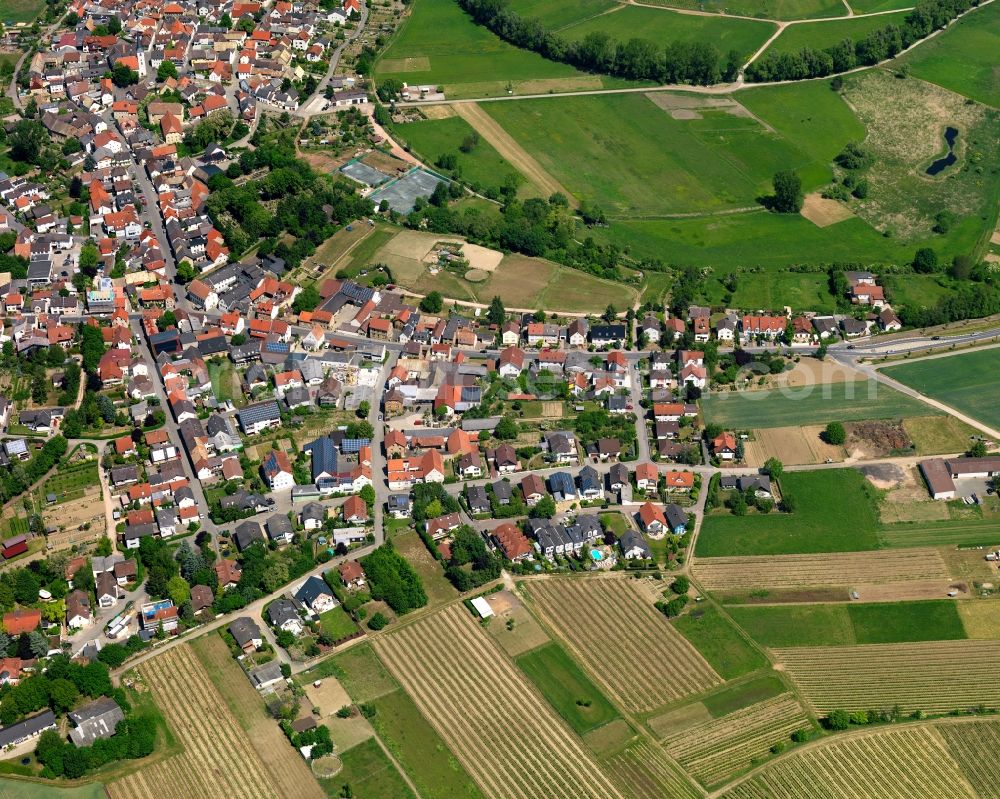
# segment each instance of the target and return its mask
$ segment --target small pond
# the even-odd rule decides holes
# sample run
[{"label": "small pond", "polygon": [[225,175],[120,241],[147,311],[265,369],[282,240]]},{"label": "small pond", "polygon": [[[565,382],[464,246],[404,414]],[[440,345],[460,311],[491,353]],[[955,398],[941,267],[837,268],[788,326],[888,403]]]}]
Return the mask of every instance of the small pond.
[{"label": "small pond", "polygon": [[954,151],[954,145],[958,135],[958,129],[949,126],[945,129],[944,136],[946,143],[948,147],[948,151],[946,155],[934,161],[926,170],[926,174],[933,176],[938,174],[956,162],[957,158]]}]

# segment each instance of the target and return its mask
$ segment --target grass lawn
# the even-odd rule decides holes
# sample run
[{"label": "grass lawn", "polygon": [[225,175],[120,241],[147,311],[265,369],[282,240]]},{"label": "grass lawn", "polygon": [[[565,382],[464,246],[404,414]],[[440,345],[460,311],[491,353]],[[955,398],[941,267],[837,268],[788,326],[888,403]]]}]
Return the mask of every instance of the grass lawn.
[{"label": "grass lawn", "polygon": [[5,0],[0,11],[0,22],[7,24],[22,22],[32,22],[44,10],[45,4],[42,0]]},{"label": "grass lawn", "polygon": [[517,664],[554,708],[576,733],[582,734],[608,723],[619,716],[614,708],[576,663],[558,643],[551,643],[515,658]]},{"label": "grass lawn", "polygon": [[703,699],[702,703],[713,717],[719,718],[746,707],[784,693],[787,689],[779,676],[771,670],[739,682],[726,686]]},{"label": "grass lawn", "polygon": [[714,605],[703,603],[690,612],[675,619],[673,623],[677,630],[693,644],[722,678],[729,680],[768,666],[766,658],[746,640],[743,636],[722,614]]},{"label": "grass lawn", "polygon": [[443,86],[449,97],[502,95],[507,93],[507,82],[539,83],[538,90],[544,91],[545,81],[554,88],[561,87],[563,91],[581,88],[601,88],[604,83],[602,79],[587,75],[565,64],[547,60],[536,53],[509,45],[482,26],[476,25],[453,0],[415,0],[409,17],[376,65],[377,82],[392,77],[411,84]]},{"label": "grass lawn", "polygon": [[600,520],[612,530],[619,539],[629,527],[628,522],[621,513],[613,512],[601,513],[599,516]]},{"label": "grass lawn", "polygon": [[424,161],[434,165],[446,153],[452,154],[458,159],[455,174],[478,188],[500,188],[511,178],[524,182],[520,173],[503,158],[490,143],[481,138],[471,152],[465,153],[459,149],[464,140],[475,131],[462,117],[454,116],[442,119],[430,119],[392,126],[392,131]]},{"label": "grass lawn", "polygon": [[459,796],[468,799],[482,799],[482,793],[440,737],[420,713],[417,707],[407,694],[400,689],[374,700],[376,715],[370,720],[374,728],[413,781],[424,799],[454,799]]},{"label": "grass lawn", "polygon": [[343,607],[339,606],[319,615],[319,621],[322,629],[326,632],[335,640],[339,640],[351,635],[359,629]]},{"label": "grass lawn", "polygon": [[980,547],[1000,544],[1000,532],[995,518],[953,521],[902,522],[883,526],[879,533],[880,544],[885,547],[920,547],[931,546]]},{"label": "grass lawn", "polygon": [[968,14],[945,31],[901,58],[901,62],[909,65],[913,75],[994,107],[1000,107],[1000,83],[996,71],[997,62],[996,55],[998,37],[1000,33],[1000,8],[994,3]]},{"label": "grass lawn", "polygon": [[939,299],[949,295],[960,283],[944,275],[928,275],[912,274],[907,276],[897,275],[886,275],[883,283],[889,299],[894,307],[909,305],[922,305],[929,306],[935,304]]},{"label": "grass lawn", "polygon": [[927,359],[888,367],[882,370],[885,374],[994,428],[1000,428],[1000,409],[995,400],[1000,387],[1000,349],[984,349],[945,357]]},{"label": "grass lawn", "polygon": [[965,639],[966,635],[956,602],[947,600],[913,602],[853,604],[822,604],[767,606],[739,606],[727,608],[734,618],[759,644],[770,647],[830,646]]},{"label": "grass lawn", "polygon": [[823,424],[833,421],[898,418],[912,416],[939,415],[930,406],[875,381],[862,380],[809,386],[798,389],[782,389],[710,393],[702,398],[702,410],[707,420],[729,428],[750,429],[812,424]]},{"label": "grass lawn", "polygon": [[[768,191],[775,171],[797,168],[807,189],[828,182],[831,175],[829,160],[849,139],[840,140],[833,152],[824,152],[817,161],[818,148],[798,146],[785,135],[775,135],[736,106],[729,110],[698,107],[699,119],[676,120],[644,94],[631,94],[546,98],[518,102],[486,103],[481,106],[555,178],[579,199],[594,202],[614,216],[651,216],[675,213],[708,212],[755,205],[758,194]],[[817,123],[831,128],[821,136],[824,142],[836,137],[839,126],[817,114]],[[691,97],[657,94],[659,103],[692,103]],[[655,257],[663,258],[662,248]]]},{"label": "grass lawn", "polygon": [[48,479],[36,493],[36,501],[43,505],[49,493],[55,494],[57,503],[77,500],[83,497],[85,488],[99,485],[98,461],[95,459],[64,466]]},{"label": "grass lawn", "polygon": [[53,785],[11,778],[1,778],[0,783],[0,799],[105,799],[106,794],[102,785],[96,782],[70,787],[57,787]]},{"label": "grass lawn", "polygon": [[[739,279],[731,301],[733,307],[752,308],[779,308],[787,304],[796,309],[807,308],[822,313],[833,313],[836,309],[836,302],[829,290],[827,274],[818,273],[764,272]],[[725,289],[718,283],[720,294]]]},{"label": "grass lawn", "polygon": [[899,25],[909,12],[901,11],[894,14],[792,25],[787,27],[768,49],[766,53],[797,53],[804,48],[824,49],[836,45],[845,39],[860,40],[873,30],[879,29],[891,24]]},{"label": "grass lawn", "polygon": [[399,685],[388,671],[368,644],[363,643],[325,660],[303,674],[303,680],[313,681],[331,676],[335,676],[354,702],[361,704],[399,689]]},{"label": "grass lawn", "polygon": [[349,785],[354,795],[368,799],[412,799],[413,794],[397,770],[374,739],[369,739],[345,751],[337,753],[342,763],[342,768],[333,778],[317,780],[330,797],[342,797],[344,786]]},{"label": "grass lawn", "polygon": [[873,490],[862,474],[852,468],[784,473],[780,485],[783,495],[795,497],[796,509],[793,513],[773,513],[739,517],[725,512],[706,516],[696,544],[696,554],[701,557],[862,551],[877,549],[879,525]]},{"label": "grass lawn", "polygon": [[711,41],[723,54],[735,49],[744,60],[759,48],[775,30],[774,23],[728,18],[721,16],[703,16],[680,14],[663,9],[634,6],[627,6],[618,11],[592,18],[560,30],[560,36],[571,41],[578,41],[595,32],[603,33],[623,43],[637,37],[663,44],[675,41],[689,42]]}]

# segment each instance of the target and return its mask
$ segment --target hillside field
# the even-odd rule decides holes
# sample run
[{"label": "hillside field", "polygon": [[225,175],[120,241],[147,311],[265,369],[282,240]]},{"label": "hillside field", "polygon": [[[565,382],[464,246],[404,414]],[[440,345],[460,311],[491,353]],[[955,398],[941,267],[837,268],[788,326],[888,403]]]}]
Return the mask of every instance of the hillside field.
[{"label": "hillside field", "polygon": [[[628,218],[755,207],[758,194],[768,191],[775,171],[797,168],[807,189],[824,184],[831,179],[830,161],[845,144],[863,132],[847,105],[833,92],[782,93],[772,98],[757,98],[766,114],[740,103],[762,89],[732,97],[696,99],[668,93],[562,97],[487,104],[482,106],[527,152],[579,199],[598,204],[612,216]],[[807,99],[813,104],[810,112],[791,113],[784,104]],[[671,148],[663,148],[662,141],[671,141]]]},{"label": "hillside field", "polygon": [[508,82],[517,93],[598,89],[617,82],[583,73],[568,65],[548,60],[537,54],[508,44],[482,26],[476,25],[454,0],[414,0],[409,16],[380,58],[375,69],[377,82],[390,77],[416,85],[443,86],[448,98],[507,95]]},{"label": "hillside field", "polygon": [[970,13],[953,24],[950,28],[899,59],[902,63],[907,65],[915,76],[939,85],[977,101],[995,107],[1000,107],[1000,81],[997,76],[996,52],[1000,38],[1000,6],[992,3]]},{"label": "hillside field", "polygon": [[882,371],[888,376],[926,395],[942,402],[996,429],[1000,429],[1000,409],[996,402],[997,393],[1000,389],[1000,349],[983,349],[981,350],[885,367]]},{"label": "hillside field", "polygon": [[744,60],[759,48],[776,29],[772,23],[740,19],[730,19],[723,16],[699,16],[675,13],[667,9],[627,6],[611,13],[603,14],[563,28],[559,31],[559,35],[567,40],[578,41],[595,32],[601,32],[622,43],[636,37],[660,43],[675,41],[711,41],[723,54],[735,49]]},{"label": "hillside field", "polygon": [[703,0],[653,0],[652,5],[660,5],[666,7],[682,8],[700,11],[784,20],[792,19],[841,16],[845,13],[844,4],[829,0]]},{"label": "hillside field", "polygon": [[823,49],[836,45],[845,39],[860,40],[870,32],[892,24],[898,25],[909,12],[901,11],[894,14],[833,20],[790,25],[781,34],[768,48],[767,53],[797,53],[804,48]]}]

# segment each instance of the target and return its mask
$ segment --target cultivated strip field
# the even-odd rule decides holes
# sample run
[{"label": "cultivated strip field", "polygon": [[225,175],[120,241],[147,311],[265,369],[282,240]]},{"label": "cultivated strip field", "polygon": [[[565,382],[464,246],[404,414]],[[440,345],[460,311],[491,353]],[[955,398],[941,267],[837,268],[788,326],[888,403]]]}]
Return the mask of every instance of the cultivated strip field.
[{"label": "cultivated strip field", "polygon": [[1000,702],[1000,685],[996,678],[996,665],[1000,656],[1000,641],[980,641],[966,640],[899,644],[882,644],[859,646],[774,649],[773,653],[817,711],[891,708],[898,703],[906,711],[946,712],[958,708],[969,708],[983,704],[996,707]]},{"label": "cultivated strip field", "polygon": [[766,588],[825,586],[841,586],[936,579],[947,578],[946,564],[937,549],[923,548],[900,551],[886,551],[750,557],[724,557],[698,558],[693,567],[693,573],[706,590],[713,591]]},{"label": "cultivated strip field", "polygon": [[622,799],[622,794],[610,783],[576,737],[532,688],[525,678],[461,607],[453,606],[373,642],[375,650],[488,797],[495,799],[565,798]]},{"label": "cultivated strip field", "polygon": [[132,774],[107,786],[110,799],[148,799],[159,795],[187,799],[215,798],[220,799],[271,799],[290,795],[280,792],[207,674],[186,644],[175,648],[142,664],[138,669],[164,713],[171,728],[184,747],[183,753]]},{"label": "cultivated strip field", "polygon": [[964,780],[957,766],[939,740],[927,727],[911,727],[904,729],[884,730],[812,748],[782,760],[725,793],[724,799],[896,799],[946,799],[974,799],[975,795]]},{"label": "cultivated strip field", "polygon": [[952,756],[974,789],[982,799],[1000,799],[1000,783],[997,779],[995,764],[996,756],[1000,749],[1000,723],[993,721],[974,721],[968,722],[935,725],[934,729],[944,740]]},{"label": "cultivated strip field", "polygon": [[767,754],[771,746],[780,741],[787,741],[794,731],[811,726],[806,713],[794,696],[785,694],[750,706],[724,717],[681,731],[666,739],[663,744],[668,754],[674,758],[690,773],[706,786],[722,783],[730,776],[750,766],[754,760]]},{"label": "cultivated strip field", "polygon": [[307,763],[291,745],[278,725],[267,712],[260,694],[250,683],[239,664],[234,660],[224,640],[219,635],[203,635],[190,643],[193,652],[208,672],[214,685],[245,730],[248,739],[274,781],[281,796],[297,799],[324,799],[324,792],[316,781]]},{"label": "cultivated strip field", "polygon": [[720,683],[721,679],[699,652],[656,611],[635,581],[615,578],[555,579],[532,582],[527,588],[539,611],[565,640],[598,682],[630,711],[639,712],[648,711],[688,695],[702,692]]},{"label": "cultivated strip field", "polygon": [[643,740],[628,747],[623,751],[605,761],[605,766],[620,784],[630,789],[635,799],[696,799],[702,795],[688,780],[676,765],[666,757],[661,749],[648,741]]}]

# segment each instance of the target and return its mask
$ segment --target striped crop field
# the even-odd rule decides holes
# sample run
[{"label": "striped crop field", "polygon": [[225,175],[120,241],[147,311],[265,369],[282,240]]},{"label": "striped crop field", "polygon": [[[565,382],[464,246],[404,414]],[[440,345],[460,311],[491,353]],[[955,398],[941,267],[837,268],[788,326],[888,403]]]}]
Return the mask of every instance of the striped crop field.
[{"label": "striped crop field", "polygon": [[975,721],[937,724],[933,728],[942,738],[955,761],[977,794],[983,799],[1000,799],[1000,782],[997,778],[995,761],[1000,748],[1000,722],[994,721]]},{"label": "striped crop field", "polygon": [[489,799],[624,799],[582,744],[506,656],[461,606],[452,606],[372,642],[372,647]]},{"label": "striped crop field", "polygon": [[1000,682],[996,677],[996,666],[1000,659],[1000,641],[960,640],[901,644],[773,649],[773,653],[813,707],[820,713],[835,709],[858,710],[890,708],[897,704],[907,712],[917,710],[935,713],[976,707],[982,704],[992,707],[1000,706]]},{"label": "striped crop field", "polygon": [[[315,780],[301,783],[297,793],[291,794],[279,788],[201,664],[187,645],[181,645],[138,666],[139,674],[151,691],[184,751],[180,754],[137,771],[106,786],[110,799],[147,799],[158,796],[186,799],[264,799],[324,796]],[[298,756],[289,748],[291,756]]]},{"label": "striped crop field", "polygon": [[702,655],[653,606],[648,594],[634,580],[601,577],[589,579],[548,579],[527,583],[526,588],[538,611],[558,633],[605,691],[631,712],[644,712],[689,695],[705,691],[723,681]]},{"label": "striped crop field", "polygon": [[701,793],[695,788],[677,765],[666,757],[662,749],[646,740],[641,740],[631,745],[621,752],[605,760],[604,766],[620,785],[629,790],[634,799],[699,799]]},{"label": "striped crop field", "polygon": [[663,745],[668,754],[675,759],[691,774],[707,787],[723,783],[734,774],[751,766],[754,761],[767,755],[772,745],[781,742],[788,742],[792,732],[812,726],[805,711],[792,694],[783,694],[766,701],[754,704],[721,718],[679,731],[665,740]]},{"label": "striped crop field", "polygon": [[811,748],[782,759],[724,793],[722,799],[931,799],[975,799],[975,795],[946,749],[928,725],[901,729],[885,729]]},{"label": "striped crop field", "polygon": [[750,589],[832,586],[843,586],[936,579],[947,577],[946,565],[939,551],[931,548],[900,551],[881,551],[850,553],[832,553],[805,555],[790,555],[698,558],[693,567],[693,574],[707,591]]}]

